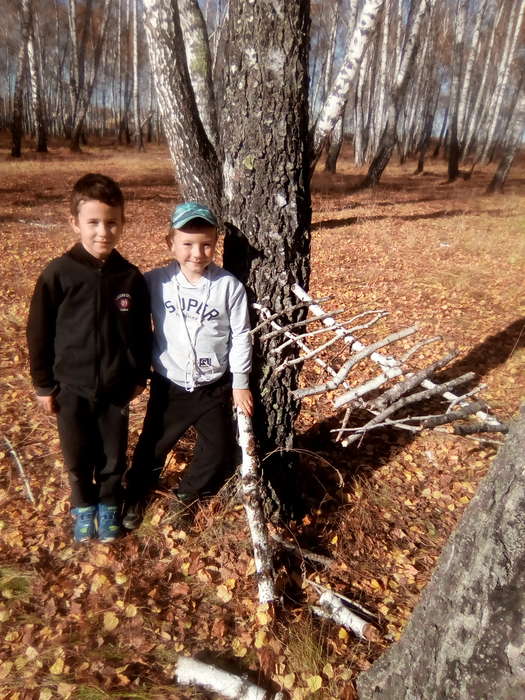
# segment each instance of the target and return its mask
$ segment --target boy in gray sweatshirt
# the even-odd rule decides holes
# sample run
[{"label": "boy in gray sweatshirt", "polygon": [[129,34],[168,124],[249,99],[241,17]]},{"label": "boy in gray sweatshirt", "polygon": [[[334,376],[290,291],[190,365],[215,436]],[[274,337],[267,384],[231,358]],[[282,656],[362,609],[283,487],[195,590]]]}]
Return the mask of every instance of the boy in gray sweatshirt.
[{"label": "boy in gray sweatshirt", "polygon": [[127,510],[123,522],[125,528],[134,529],[140,524],[146,499],[157,483],[169,452],[188,428],[194,426],[197,433],[197,442],[193,458],[184,473],[176,494],[181,504],[189,504],[203,496],[211,495],[220,487],[232,456],[232,421],[231,402],[250,416],[253,410],[253,401],[249,386],[252,350],[247,300],[243,285],[232,275],[213,262],[217,240],[217,220],[209,208],[196,202],[186,202],[177,206],[172,215],[170,231],[166,240],[175,260],[167,266],[155,269],[145,275],[150,294],[154,329],[153,368],[149,400],[143,427],[127,477]]}]

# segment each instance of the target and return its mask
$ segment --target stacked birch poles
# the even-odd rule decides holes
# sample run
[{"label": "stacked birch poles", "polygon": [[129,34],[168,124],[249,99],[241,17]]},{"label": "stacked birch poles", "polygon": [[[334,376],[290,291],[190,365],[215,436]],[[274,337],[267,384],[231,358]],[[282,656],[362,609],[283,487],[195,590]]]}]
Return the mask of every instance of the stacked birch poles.
[{"label": "stacked birch poles", "polygon": [[[292,307],[276,314],[260,304],[254,304],[262,320],[252,332],[261,334],[260,341],[280,337],[281,343],[270,351],[276,374],[288,366],[300,363],[313,362],[325,372],[326,381],[294,390],[293,395],[297,399],[331,392],[334,409],[345,408],[335,439],[345,447],[363,439],[366,434],[379,428],[393,427],[415,433],[422,430],[451,424],[456,435],[470,435],[478,433],[506,433],[507,426],[489,413],[482,401],[473,399],[483,387],[477,386],[463,393],[453,393],[461,387],[472,383],[475,378],[474,371],[440,382],[435,375],[449,364],[457,355],[455,351],[448,352],[424,367],[416,367],[413,359],[424,347],[442,340],[441,336],[419,339],[397,356],[383,354],[379,351],[421,331],[419,324],[409,326],[366,344],[362,338],[388,314],[385,309],[365,310],[343,321],[339,320],[343,311],[326,312],[322,306],[329,298],[314,300],[297,284],[291,288],[299,302]],[[411,406],[423,404],[438,397],[445,405],[443,412],[409,415]],[[365,381],[356,384],[352,382],[351,372],[359,364],[361,368],[364,362],[371,365],[373,376]],[[350,416],[355,408],[366,410],[372,416],[362,425],[349,427]],[[308,315],[304,320],[292,323],[280,321],[297,308],[308,309]],[[293,346],[299,351],[292,357],[288,349]]]}]

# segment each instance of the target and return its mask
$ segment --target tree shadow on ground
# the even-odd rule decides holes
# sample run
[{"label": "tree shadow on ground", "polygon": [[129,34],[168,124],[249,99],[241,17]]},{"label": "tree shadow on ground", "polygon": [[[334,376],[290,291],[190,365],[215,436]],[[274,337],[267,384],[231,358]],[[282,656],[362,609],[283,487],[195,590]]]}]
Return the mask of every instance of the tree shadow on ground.
[{"label": "tree shadow on ground", "polygon": [[508,216],[508,212],[503,209],[496,209],[480,211],[471,211],[463,209],[443,209],[438,211],[421,214],[397,215],[386,215],[362,216],[362,215],[340,219],[329,219],[317,222],[312,225],[312,230],[325,229],[333,229],[345,226],[349,226],[361,223],[390,219],[404,221],[428,220],[466,216],[480,216],[484,215],[493,216]]},{"label": "tree shadow on ground", "polygon": [[[334,438],[341,423],[342,411],[314,425],[296,438],[296,447],[299,464],[289,478],[296,519],[314,514],[311,525],[301,526],[296,533],[299,545],[320,554],[327,554],[330,550],[329,543],[337,513],[346,503],[346,496],[354,479],[367,476],[392,460],[412,442],[418,434],[384,427],[370,432],[360,440],[345,448]],[[436,380],[440,383],[468,372],[475,372],[476,376],[469,384],[464,384],[457,393],[461,394],[476,385],[482,377],[496,367],[506,362],[517,349],[525,347],[525,318],[519,318],[502,330],[486,338],[466,355],[437,376]],[[410,406],[406,414],[441,413],[443,409],[443,401],[438,397],[430,401]],[[348,427],[353,428],[363,426],[371,417],[370,413],[360,408],[353,412]]]},{"label": "tree shadow on ground", "polygon": [[466,356],[461,358],[440,373],[439,377],[441,381],[446,381],[456,376],[472,371],[476,373],[476,379],[483,377],[494,368],[506,362],[517,349],[525,347],[525,316],[514,321],[504,329],[486,337],[483,341],[470,350]]}]

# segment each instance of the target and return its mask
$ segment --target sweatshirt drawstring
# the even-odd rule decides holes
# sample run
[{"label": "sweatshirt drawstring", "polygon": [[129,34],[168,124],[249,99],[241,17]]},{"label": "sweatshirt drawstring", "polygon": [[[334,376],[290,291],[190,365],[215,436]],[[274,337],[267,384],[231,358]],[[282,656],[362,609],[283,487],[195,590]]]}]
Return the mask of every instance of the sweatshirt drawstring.
[{"label": "sweatshirt drawstring", "polygon": [[197,337],[199,330],[202,326],[205,313],[210,294],[211,284],[206,271],[204,276],[205,284],[205,295],[201,305],[201,310],[192,340],[191,334],[188,328],[185,314],[183,308],[181,296],[181,289],[177,278],[175,277],[178,305],[183,325],[190,350],[189,354],[186,361],[184,381],[184,387],[186,391],[191,392],[195,389],[199,375],[199,367],[198,367],[196,346],[197,342]]}]

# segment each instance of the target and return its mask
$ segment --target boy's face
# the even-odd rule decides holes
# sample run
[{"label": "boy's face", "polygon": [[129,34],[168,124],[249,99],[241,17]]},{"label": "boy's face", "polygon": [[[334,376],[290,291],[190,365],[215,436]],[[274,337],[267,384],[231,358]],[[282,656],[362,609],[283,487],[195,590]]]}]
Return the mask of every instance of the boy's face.
[{"label": "boy's face", "polygon": [[190,281],[198,281],[214,257],[217,241],[217,230],[211,225],[194,224],[190,222],[180,229],[173,229],[167,237],[168,246],[179,264],[184,275]]},{"label": "boy's face", "polygon": [[87,200],[80,203],[77,217],[71,217],[70,221],[73,229],[80,239],[81,244],[91,255],[100,260],[105,260],[117,244],[122,234],[123,226],[123,212],[120,206],[110,206],[98,200]]}]

